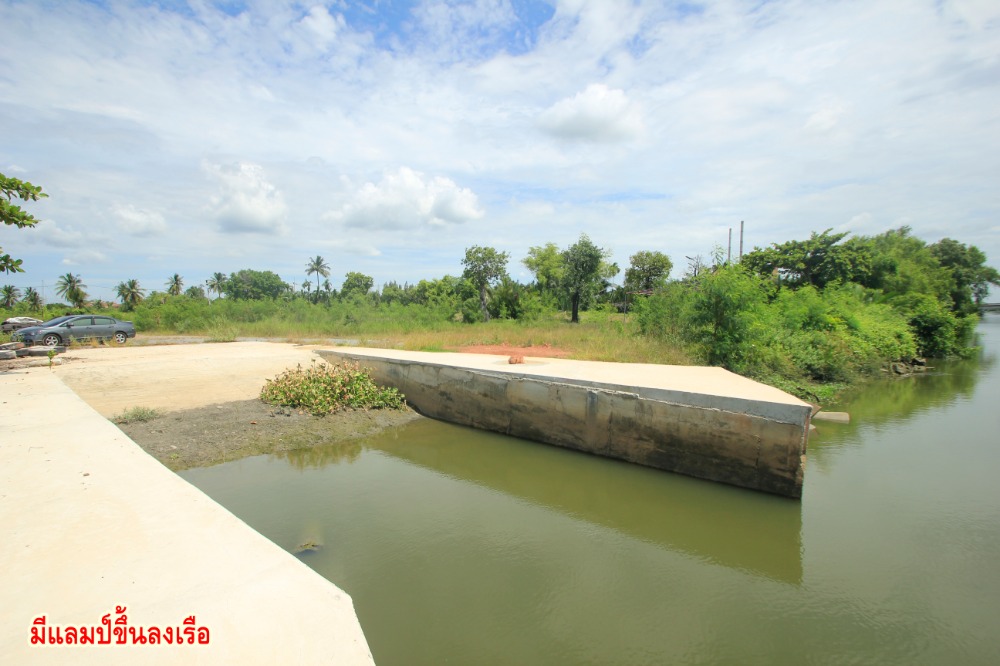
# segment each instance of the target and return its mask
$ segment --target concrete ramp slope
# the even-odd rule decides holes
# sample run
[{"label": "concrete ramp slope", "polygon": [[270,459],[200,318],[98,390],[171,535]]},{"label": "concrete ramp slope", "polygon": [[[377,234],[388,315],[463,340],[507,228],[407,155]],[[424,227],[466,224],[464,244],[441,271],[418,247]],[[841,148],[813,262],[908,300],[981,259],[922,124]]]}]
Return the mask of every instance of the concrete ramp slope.
[{"label": "concrete ramp slope", "polygon": [[375,380],[401,390],[414,408],[431,417],[697,477],[794,498],[801,498],[806,444],[811,406],[786,393],[719,368],[595,362],[527,357],[524,364],[511,364],[506,356],[351,348],[316,352],[329,361],[352,360],[372,369]]},{"label": "concrete ramp slope", "polygon": [[[369,666],[374,663],[349,596],[154,460],[65,386],[54,372],[43,369],[0,374],[0,636],[0,662],[12,664],[353,664]],[[183,643],[167,642],[168,627],[171,637],[184,636]],[[160,634],[159,644],[148,642],[156,632]],[[44,635],[45,643],[31,641]]]}]

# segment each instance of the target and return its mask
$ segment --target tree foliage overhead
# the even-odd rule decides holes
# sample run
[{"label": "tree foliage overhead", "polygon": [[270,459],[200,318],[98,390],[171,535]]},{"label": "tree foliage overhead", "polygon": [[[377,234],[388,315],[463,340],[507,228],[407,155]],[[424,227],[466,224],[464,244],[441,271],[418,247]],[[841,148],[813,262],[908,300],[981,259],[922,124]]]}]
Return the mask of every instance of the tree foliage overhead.
[{"label": "tree foliage overhead", "polygon": [[603,261],[610,253],[594,244],[586,234],[581,234],[580,239],[563,253],[564,272],[563,279],[563,285],[570,299],[571,305],[571,322],[579,324],[579,310],[581,304],[602,288],[602,275],[601,270]]},{"label": "tree foliage overhead", "polygon": [[464,267],[463,277],[471,282],[478,292],[482,318],[489,322],[490,316],[487,303],[488,287],[507,275],[506,266],[509,259],[509,252],[500,252],[491,247],[472,246],[466,249],[462,263]]},{"label": "tree foliage overhead", "polygon": [[[37,225],[38,220],[11,201],[15,198],[25,201],[36,201],[49,195],[42,192],[42,188],[28,182],[8,177],[0,172],[0,219],[6,225],[21,228]],[[14,259],[0,248],[0,272],[6,273],[19,272],[24,272],[21,266],[22,260]]]}]

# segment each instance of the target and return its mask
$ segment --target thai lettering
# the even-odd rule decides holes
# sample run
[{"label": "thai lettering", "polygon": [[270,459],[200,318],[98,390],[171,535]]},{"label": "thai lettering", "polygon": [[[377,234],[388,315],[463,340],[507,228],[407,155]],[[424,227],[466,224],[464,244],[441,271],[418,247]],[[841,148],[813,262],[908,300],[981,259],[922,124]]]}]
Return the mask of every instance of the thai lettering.
[{"label": "thai lettering", "polygon": [[189,615],[182,621],[181,626],[150,626],[146,627],[129,625],[126,606],[117,605],[114,614],[109,613],[102,616],[99,624],[88,626],[70,626],[48,625],[47,615],[41,615],[33,619],[30,629],[30,644],[35,645],[150,645],[171,644],[175,645],[194,644],[204,645],[210,642],[210,632],[207,627],[197,626],[195,615]]}]

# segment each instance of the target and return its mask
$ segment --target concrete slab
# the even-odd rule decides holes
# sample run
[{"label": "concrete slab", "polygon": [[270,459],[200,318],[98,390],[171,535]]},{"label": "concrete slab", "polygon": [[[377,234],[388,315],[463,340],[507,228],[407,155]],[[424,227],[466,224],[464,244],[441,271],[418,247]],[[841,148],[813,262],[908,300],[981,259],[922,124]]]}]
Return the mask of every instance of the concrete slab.
[{"label": "concrete slab", "polygon": [[[0,375],[0,617],[0,659],[7,664],[266,664],[290,663],[370,665],[374,663],[349,596],[155,461],[61,382],[56,372],[42,368]],[[188,628],[184,621],[193,615],[193,629],[208,629],[208,644],[132,644],[133,631],[125,631],[126,644],[118,644],[117,634],[109,644],[31,644],[32,629],[60,627],[65,638],[67,627],[142,629]],[[45,626],[34,624],[44,616]]]},{"label": "concrete slab", "polygon": [[526,357],[524,363],[510,364],[507,356],[416,352],[379,349],[341,348],[316,352],[328,361],[354,360],[371,369],[375,381],[401,390],[411,405],[427,416],[715,481],[796,498],[801,497],[805,449],[812,406],[790,395],[720,368],[610,363]]}]

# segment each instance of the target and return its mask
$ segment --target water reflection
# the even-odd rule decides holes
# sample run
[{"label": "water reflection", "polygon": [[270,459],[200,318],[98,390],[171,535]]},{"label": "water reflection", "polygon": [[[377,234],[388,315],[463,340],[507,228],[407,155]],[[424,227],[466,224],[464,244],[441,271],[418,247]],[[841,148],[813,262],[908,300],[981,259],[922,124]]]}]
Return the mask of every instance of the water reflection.
[{"label": "water reflection", "polygon": [[459,426],[425,420],[365,441],[365,447],[452,477],[504,493],[505,495],[616,531],[636,539],[728,567],[795,584],[802,580],[801,541],[801,507],[799,502],[659,471]]},{"label": "water reflection", "polygon": [[357,461],[361,454],[363,449],[362,443],[357,440],[351,440],[335,444],[273,453],[274,458],[285,460],[294,468],[301,471],[308,469],[321,469],[327,465],[345,463],[349,464]]}]

